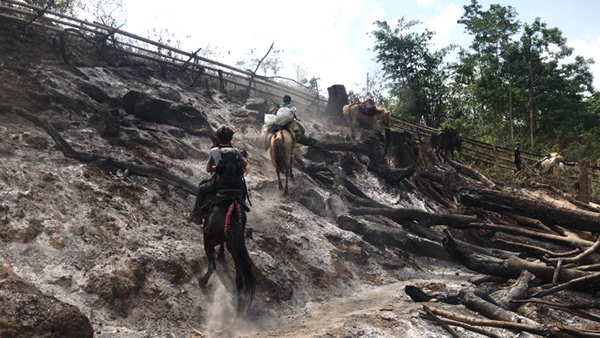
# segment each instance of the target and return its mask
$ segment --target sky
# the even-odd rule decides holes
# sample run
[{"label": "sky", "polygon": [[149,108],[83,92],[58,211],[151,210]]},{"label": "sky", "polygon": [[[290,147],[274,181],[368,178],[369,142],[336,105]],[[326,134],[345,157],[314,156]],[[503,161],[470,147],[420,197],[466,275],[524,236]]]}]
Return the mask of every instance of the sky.
[{"label": "sky", "polygon": [[[278,75],[296,79],[295,67],[305,68],[309,78],[313,76],[320,78],[319,87],[326,88],[334,84],[344,84],[347,90],[358,92],[365,86],[367,75],[377,73],[379,68],[374,59],[374,39],[368,34],[375,29],[374,22],[378,20],[386,20],[394,27],[399,18],[420,20],[423,24],[416,29],[427,28],[437,33],[433,40],[435,50],[453,43],[467,48],[472,39],[457,22],[463,12],[463,6],[470,4],[470,0],[305,0],[296,2],[268,0],[223,0],[201,1],[171,0],[167,1],[149,0],[123,0],[126,21],[125,30],[143,36],[153,29],[166,30],[180,42],[180,49],[192,52],[202,47],[204,51],[211,50],[218,53],[218,61],[233,65],[252,49],[259,58],[265,54],[273,42],[275,48],[284,50],[280,55],[284,67]],[[551,27],[558,27],[574,49],[573,54],[595,59],[596,63],[591,67],[594,76],[594,87],[600,91],[600,21],[596,18],[600,10],[600,0],[499,0],[493,1],[479,0],[485,10],[492,4],[515,7],[520,22],[531,23],[538,16]]]}]

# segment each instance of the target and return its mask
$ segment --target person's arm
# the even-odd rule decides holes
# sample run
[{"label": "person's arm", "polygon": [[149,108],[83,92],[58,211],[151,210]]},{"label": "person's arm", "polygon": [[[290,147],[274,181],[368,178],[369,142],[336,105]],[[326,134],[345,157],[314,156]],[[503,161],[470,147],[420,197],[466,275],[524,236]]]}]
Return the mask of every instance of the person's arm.
[{"label": "person's arm", "polygon": [[208,162],[207,160],[206,170],[208,173],[212,173],[216,172],[216,170],[215,161],[213,156],[214,154],[212,150],[210,151]]},{"label": "person's arm", "polygon": [[249,173],[248,172],[248,162],[244,159],[242,162],[243,169],[245,174]]}]

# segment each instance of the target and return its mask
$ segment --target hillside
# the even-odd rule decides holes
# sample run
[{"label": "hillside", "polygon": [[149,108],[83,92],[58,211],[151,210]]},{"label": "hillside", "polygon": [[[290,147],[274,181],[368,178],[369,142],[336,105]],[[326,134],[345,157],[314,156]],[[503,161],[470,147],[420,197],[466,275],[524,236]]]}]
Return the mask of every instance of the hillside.
[{"label": "hillside", "polygon": [[[65,65],[52,38],[4,21],[0,24],[0,208],[2,251],[0,275],[0,335],[8,337],[113,337],[273,336],[278,337],[436,337],[450,336],[441,326],[420,316],[422,306],[404,291],[410,285],[434,294],[455,294],[473,285],[469,279],[494,272],[479,269],[448,249],[454,236],[461,247],[506,262],[520,253],[513,245],[493,249],[495,229],[453,229],[445,225],[495,223],[517,226],[524,211],[503,209],[505,195],[544,201],[562,214],[532,215],[528,218],[553,228],[577,220],[580,227],[561,233],[583,251],[594,243],[599,216],[593,208],[584,210],[561,197],[489,180],[476,171],[459,163],[440,163],[427,146],[396,132],[390,155],[395,168],[383,159],[383,141],[374,135],[353,143],[341,118],[299,106],[298,115],[306,124],[309,135],[322,143],[320,147],[297,146],[294,164],[295,176],[288,196],[281,195],[269,156],[259,140],[260,126],[271,105],[260,97],[246,98],[190,86],[191,78],[181,76],[160,77],[160,68],[140,62],[113,68],[91,55],[84,65]],[[235,128],[234,145],[248,152],[249,171],[247,178],[252,204],[245,241],[256,269],[257,287],[255,301],[244,316],[236,317],[232,261],[220,264],[207,289],[198,288],[198,279],[206,270],[202,227],[185,221],[194,204],[194,186],[207,176],[204,169],[213,131],[223,123]],[[591,321],[529,304],[520,309],[541,324],[562,322],[589,328]],[[521,270],[491,284],[497,289],[509,288]],[[439,308],[476,316],[465,307],[439,303]],[[555,244],[533,243],[549,250],[565,250],[565,241]],[[476,338],[477,334],[458,327],[461,336]],[[567,300],[593,294],[573,292]],[[524,241],[516,233],[502,239]],[[587,264],[599,259],[593,251]],[[495,330],[499,336],[508,336],[508,331]]]}]

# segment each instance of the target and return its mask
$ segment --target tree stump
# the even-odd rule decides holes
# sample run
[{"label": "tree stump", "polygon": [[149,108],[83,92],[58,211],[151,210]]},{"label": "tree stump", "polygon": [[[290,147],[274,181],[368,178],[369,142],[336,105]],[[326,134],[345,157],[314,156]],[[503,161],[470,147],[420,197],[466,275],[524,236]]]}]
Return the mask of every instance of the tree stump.
[{"label": "tree stump", "polygon": [[327,105],[326,111],[330,116],[335,117],[342,118],[342,107],[348,103],[348,96],[344,85],[334,85],[328,88],[327,87],[329,97]]}]

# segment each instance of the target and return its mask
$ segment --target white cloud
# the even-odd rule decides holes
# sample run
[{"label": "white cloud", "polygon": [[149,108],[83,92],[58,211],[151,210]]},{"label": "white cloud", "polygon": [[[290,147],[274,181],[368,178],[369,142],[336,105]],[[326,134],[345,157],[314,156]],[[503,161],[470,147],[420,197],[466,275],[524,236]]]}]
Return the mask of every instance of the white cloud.
[{"label": "white cloud", "polygon": [[461,9],[458,5],[451,4],[439,15],[429,20],[424,23],[425,27],[432,31],[436,33],[432,39],[432,42],[437,50],[442,47],[444,47],[449,44],[446,39],[452,28],[458,26],[457,21],[462,15]]},{"label": "white cloud", "polygon": [[596,90],[600,90],[600,35],[594,40],[593,38],[585,39],[586,40],[580,39],[566,41],[568,46],[574,48],[573,55],[578,55],[582,56],[586,58],[594,58],[595,63],[591,65],[590,69],[594,75],[594,81],[593,83]]}]

